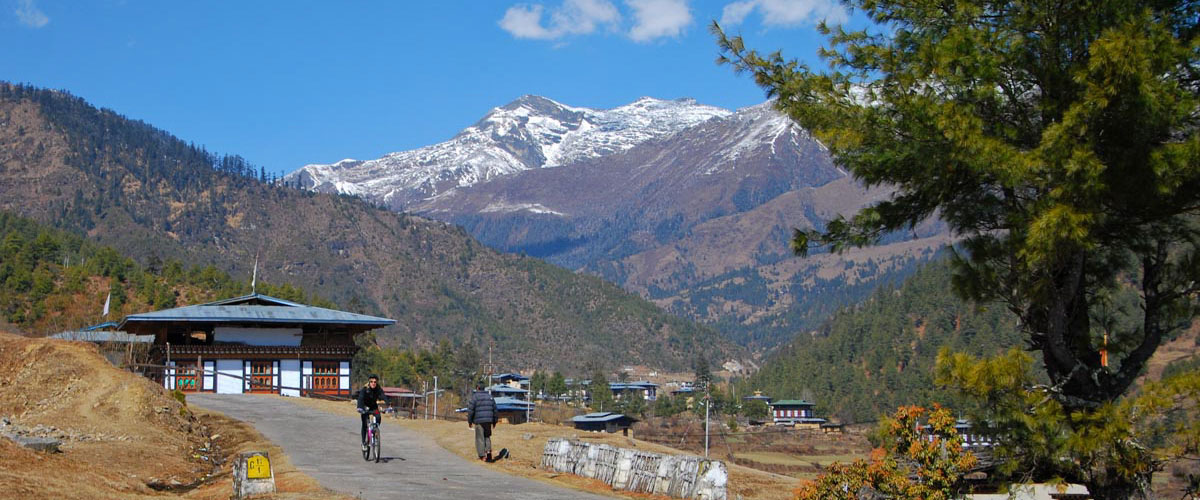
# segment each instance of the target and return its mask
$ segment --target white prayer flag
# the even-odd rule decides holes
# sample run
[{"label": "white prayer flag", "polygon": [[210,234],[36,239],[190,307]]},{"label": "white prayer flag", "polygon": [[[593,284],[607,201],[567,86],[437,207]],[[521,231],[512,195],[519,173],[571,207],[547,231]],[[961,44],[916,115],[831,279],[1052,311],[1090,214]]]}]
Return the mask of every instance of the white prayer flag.
[{"label": "white prayer flag", "polygon": [[111,293],[110,291],[106,298],[103,308],[103,315],[105,318],[108,316],[110,309]]}]

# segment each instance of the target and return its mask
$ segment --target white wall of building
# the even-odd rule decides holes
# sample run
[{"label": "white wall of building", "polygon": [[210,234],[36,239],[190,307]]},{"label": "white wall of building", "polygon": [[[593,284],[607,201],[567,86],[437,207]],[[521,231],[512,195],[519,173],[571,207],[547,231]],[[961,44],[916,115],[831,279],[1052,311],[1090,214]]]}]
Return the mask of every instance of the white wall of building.
[{"label": "white wall of building", "polygon": [[214,332],[214,342],[221,342],[242,343],[247,345],[266,346],[301,346],[302,328],[253,328],[231,327],[215,327]]},{"label": "white wall of building", "polygon": [[[168,390],[174,390],[176,382],[175,379],[175,371],[172,367],[165,370],[164,383],[164,387]],[[168,361],[166,364],[171,367],[177,366],[175,361]]]},{"label": "white wall of building", "polygon": [[243,393],[244,381],[242,380],[244,367],[243,361],[238,359],[221,359],[216,362],[217,378],[217,393],[222,394],[239,394]]},{"label": "white wall of building", "polygon": [[285,360],[280,361],[281,380],[280,385],[286,389],[281,389],[281,394],[287,396],[300,396],[299,389],[287,389],[285,387],[295,388],[299,388],[301,381],[301,364],[300,360]]},{"label": "white wall of building", "polygon": [[211,360],[206,360],[202,362],[204,371],[202,374],[202,390],[206,391],[210,391],[214,390],[214,378],[213,373],[216,369],[215,362]]}]

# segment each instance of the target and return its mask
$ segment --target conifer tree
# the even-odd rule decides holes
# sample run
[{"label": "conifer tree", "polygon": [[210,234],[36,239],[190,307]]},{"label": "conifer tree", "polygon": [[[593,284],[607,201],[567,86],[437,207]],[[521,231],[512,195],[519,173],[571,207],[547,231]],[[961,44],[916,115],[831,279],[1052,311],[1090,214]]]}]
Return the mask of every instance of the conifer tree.
[{"label": "conifer tree", "polygon": [[607,379],[601,371],[598,370],[593,373],[589,388],[591,396],[591,402],[590,406],[596,411],[614,411],[614,398]]},{"label": "conifer tree", "polygon": [[[1050,380],[1049,394],[1069,414],[1090,415],[1104,412],[1125,393],[1163,340],[1188,321],[1200,281],[1198,210],[1200,206],[1200,50],[1200,3],[1182,0],[1047,2],[846,0],[872,20],[873,26],[856,32],[821,24],[830,45],[819,52],[832,69],[820,72],[775,52],[766,56],[745,47],[742,37],[728,37],[714,24],[724,62],[752,74],[785,114],[812,131],[830,150],[836,163],[865,184],[894,187],[893,198],[821,228],[797,228],[791,245],[799,255],[816,248],[842,249],[871,244],[890,232],[909,228],[937,215],[964,241],[956,260],[955,290],[979,302],[1000,301],[1021,319],[1027,345],[1037,352]],[[1129,494],[1144,477],[1111,477],[1094,495],[1106,499]],[[1131,318],[1116,317],[1108,305],[1128,287],[1136,291],[1138,307]],[[1086,426],[1095,420],[1081,417],[1071,423]]]}]

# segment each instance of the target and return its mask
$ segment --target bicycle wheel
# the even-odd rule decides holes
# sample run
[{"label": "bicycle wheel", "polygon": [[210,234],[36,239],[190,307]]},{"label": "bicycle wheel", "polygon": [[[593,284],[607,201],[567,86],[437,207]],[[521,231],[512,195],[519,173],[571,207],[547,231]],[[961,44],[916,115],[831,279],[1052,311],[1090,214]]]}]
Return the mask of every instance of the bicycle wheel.
[{"label": "bicycle wheel", "polygon": [[376,463],[379,463],[381,458],[381,436],[378,428],[376,428],[373,441],[372,446],[374,453],[374,459]]},{"label": "bicycle wheel", "polygon": [[369,429],[366,446],[362,450],[363,460],[370,460],[371,451],[373,447],[372,442],[374,441]]}]

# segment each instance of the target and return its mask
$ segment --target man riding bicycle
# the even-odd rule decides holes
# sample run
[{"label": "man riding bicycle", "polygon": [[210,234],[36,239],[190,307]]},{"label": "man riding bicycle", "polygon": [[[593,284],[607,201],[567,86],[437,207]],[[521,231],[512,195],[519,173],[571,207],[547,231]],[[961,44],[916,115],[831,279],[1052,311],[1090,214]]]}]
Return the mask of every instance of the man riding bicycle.
[{"label": "man riding bicycle", "polygon": [[357,406],[358,410],[361,415],[361,441],[363,451],[367,450],[367,440],[366,440],[368,424],[372,414],[379,415],[379,404],[384,402],[384,396],[383,391],[379,384],[377,375],[371,373],[364,388],[359,391],[357,401]]}]

